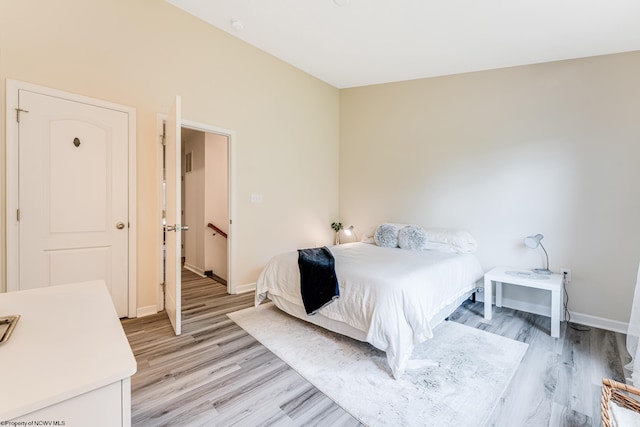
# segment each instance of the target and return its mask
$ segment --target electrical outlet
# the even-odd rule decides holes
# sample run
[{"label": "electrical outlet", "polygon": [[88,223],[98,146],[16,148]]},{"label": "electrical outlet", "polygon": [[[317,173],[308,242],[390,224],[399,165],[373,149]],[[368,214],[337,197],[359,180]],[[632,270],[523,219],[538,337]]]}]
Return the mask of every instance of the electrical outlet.
[{"label": "electrical outlet", "polygon": [[570,283],[572,279],[571,270],[572,269],[565,268],[561,268],[561,274],[563,274],[565,282],[566,283]]}]

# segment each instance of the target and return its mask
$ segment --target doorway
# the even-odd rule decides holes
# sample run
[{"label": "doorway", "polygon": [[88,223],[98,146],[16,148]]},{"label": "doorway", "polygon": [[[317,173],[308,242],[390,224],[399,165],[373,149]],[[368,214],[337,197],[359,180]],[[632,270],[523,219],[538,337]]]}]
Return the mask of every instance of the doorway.
[{"label": "doorway", "polygon": [[[182,120],[180,141],[182,146],[180,155],[181,195],[180,223],[189,226],[188,231],[181,231],[181,247],[183,266],[202,277],[209,276],[226,285],[228,294],[234,294],[233,275],[233,260],[234,172],[234,132],[209,125]],[[161,204],[160,209],[163,227],[167,225],[164,214],[166,207],[165,163],[164,158],[165,147],[160,145],[158,164],[160,165],[159,176],[161,184]],[[165,308],[164,293],[165,273],[166,269],[164,243],[165,232],[163,228],[161,239],[162,245],[160,269],[161,284],[158,289],[158,307],[160,311]],[[159,115],[158,120],[159,132],[163,134],[164,117]]]},{"label": "doorway", "polygon": [[182,162],[183,166],[182,193],[182,223],[190,225],[189,231],[182,234],[182,255],[184,260],[183,267],[203,277],[209,276],[226,285],[228,276],[228,255],[229,207],[228,184],[228,135],[200,131],[182,127]]}]

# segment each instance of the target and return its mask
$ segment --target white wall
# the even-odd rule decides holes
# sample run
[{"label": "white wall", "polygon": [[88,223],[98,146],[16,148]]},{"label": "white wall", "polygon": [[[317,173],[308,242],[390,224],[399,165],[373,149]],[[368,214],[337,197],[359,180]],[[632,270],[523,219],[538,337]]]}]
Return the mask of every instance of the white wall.
[{"label": "white wall", "polygon": [[185,194],[183,208],[185,215],[185,224],[189,225],[189,230],[182,233],[185,257],[185,267],[201,275],[205,273],[205,252],[204,237],[206,232],[205,223],[206,172],[205,163],[205,134],[201,132],[192,133],[184,142],[185,157],[190,152],[192,156],[192,169],[190,173],[183,169]]},{"label": "white wall", "polygon": [[[478,255],[485,270],[501,264],[527,268],[543,265],[543,251],[524,248],[523,237],[542,232],[552,271],[571,267],[574,281],[568,286],[570,311],[622,322],[628,321],[640,254],[640,190],[640,52],[629,53],[341,90],[340,217],[343,223],[356,225],[361,232],[365,227],[386,221],[417,223],[426,226],[458,227],[469,230],[479,241]],[[507,288],[504,297],[546,305],[547,294],[515,292]]]},{"label": "white wall", "polygon": [[189,225],[189,230],[183,233],[183,241],[185,253],[185,267],[190,270],[203,276],[207,271],[211,271],[220,278],[227,280],[228,275],[227,266],[228,254],[227,239],[207,227],[208,223],[212,223],[228,234],[229,230],[228,171],[228,137],[211,133],[197,132],[188,132],[188,136],[183,143],[185,155],[191,152],[192,158],[192,171],[184,173],[185,197],[183,208],[185,215],[185,224]]},{"label": "white wall", "polygon": [[[205,191],[204,195],[205,203],[205,224],[210,222],[228,234],[229,230],[228,173],[228,137],[207,132],[205,139]],[[204,258],[205,271],[211,270],[214,274],[227,281],[228,274],[227,269],[227,254],[228,250],[227,239],[218,233],[213,233],[211,229],[206,229],[204,244],[205,260]]]}]

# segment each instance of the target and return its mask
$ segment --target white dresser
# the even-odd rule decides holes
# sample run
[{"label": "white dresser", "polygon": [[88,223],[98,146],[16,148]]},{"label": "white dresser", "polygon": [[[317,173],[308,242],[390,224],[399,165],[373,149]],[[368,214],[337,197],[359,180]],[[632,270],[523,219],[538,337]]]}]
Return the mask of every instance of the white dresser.
[{"label": "white dresser", "polygon": [[97,426],[131,426],[131,388],[130,377],[137,371],[136,362],[113,305],[109,292],[102,281],[81,283],[0,294],[0,316],[20,314],[20,318],[9,340],[0,346],[0,421],[24,421],[32,425]]}]

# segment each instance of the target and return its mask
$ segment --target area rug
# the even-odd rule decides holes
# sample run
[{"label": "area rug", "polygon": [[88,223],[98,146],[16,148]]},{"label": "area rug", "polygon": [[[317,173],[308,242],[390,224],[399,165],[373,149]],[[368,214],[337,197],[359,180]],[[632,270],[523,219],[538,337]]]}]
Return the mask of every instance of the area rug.
[{"label": "area rug", "polygon": [[434,331],[434,338],[418,346],[414,351],[408,367],[399,380],[393,379],[384,353],[370,345],[328,331],[285,314],[270,303],[228,314],[231,319],[290,366],[322,392],[367,426],[481,426],[485,425],[525,354],[529,345],[450,321],[442,322]]}]

